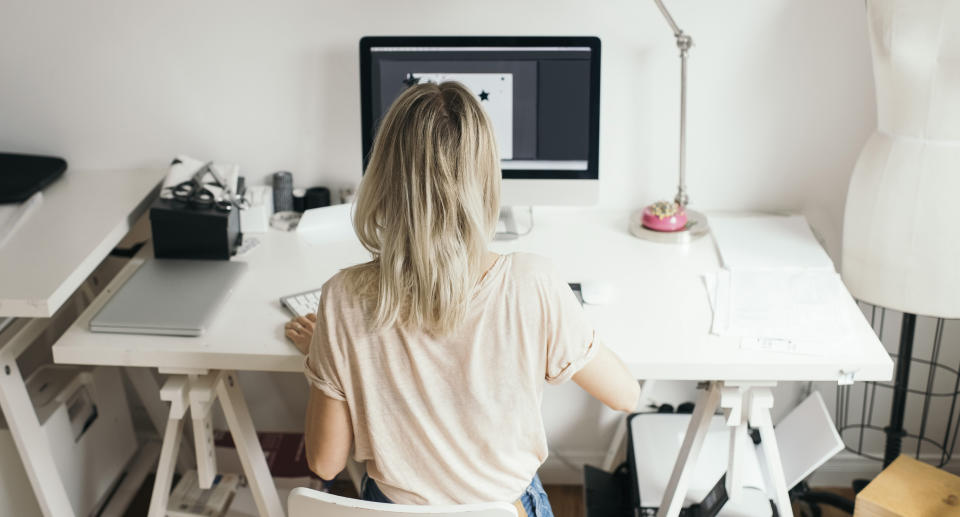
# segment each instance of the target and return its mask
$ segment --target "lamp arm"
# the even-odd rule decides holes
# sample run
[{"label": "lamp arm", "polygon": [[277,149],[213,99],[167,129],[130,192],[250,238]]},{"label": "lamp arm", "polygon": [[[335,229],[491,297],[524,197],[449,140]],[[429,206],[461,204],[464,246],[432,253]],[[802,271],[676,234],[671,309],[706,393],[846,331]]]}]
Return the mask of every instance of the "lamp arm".
[{"label": "lamp arm", "polygon": [[680,53],[681,65],[680,134],[678,165],[679,173],[678,191],[674,201],[682,207],[686,207],[689,201],[686,185],[686,95],[687,69],[687,54],[693,43],[692,38],[680,29],[661,0],[654,0],[667,22],[673,30]]},{"label": "lamp arm", "polygon": [[675,36],[679,38],[683,33],[683,32],[678,26],[662,2],[662,0],[655,0],[655,2],[668,23],[671,27],[673,31]]},{"label": "lamp arm", "polygon": [[661,0],[654,0],[656,4],[674,33],[677,43],[678,48],[681,50],[681,55],[685,56],[688,50],[694,45],[691,37],[683,32],[678,26],[670,14]]}]

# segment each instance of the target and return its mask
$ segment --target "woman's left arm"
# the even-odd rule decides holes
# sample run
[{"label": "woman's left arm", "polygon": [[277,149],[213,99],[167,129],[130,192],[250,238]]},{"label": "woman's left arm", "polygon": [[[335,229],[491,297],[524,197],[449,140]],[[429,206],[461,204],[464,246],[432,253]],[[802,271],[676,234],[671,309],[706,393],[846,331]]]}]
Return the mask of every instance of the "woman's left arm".
[{"label": "woman's left arm", "polygon": [[346,402],[331,398],[315,387],[311,387],[305,423],[305,446],[308,464],[311,470],[322,479],[331,480],[345,468],[352,443],[352,432],[349,412]]}]

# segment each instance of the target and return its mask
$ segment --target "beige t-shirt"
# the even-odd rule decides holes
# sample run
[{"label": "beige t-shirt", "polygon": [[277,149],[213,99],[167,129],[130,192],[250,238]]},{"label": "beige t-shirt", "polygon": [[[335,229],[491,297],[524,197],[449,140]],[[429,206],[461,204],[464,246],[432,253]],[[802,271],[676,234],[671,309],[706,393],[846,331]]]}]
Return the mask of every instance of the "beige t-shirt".
[{"label": "beige t-shirt", "polygon": [[547,259],[529,254],[516,253],[499,257],[473,293],[464,325],[453,334],[438,339],[420,331],[394,327],[378,331],[371,330],[368,318],[356,297],[347,292],[341,272],[323,286],[315,333],[304,367],[310,383],[331,398],[347,401],[353,428],[356,461],[365,462],[369,475],[392,502],[404,504],[458,504],[495,501],[512,502],[519,498],[549,453],[540,409],[544,382],[563,383],[590,360],[597,350],[595,333],[573,292]]}]

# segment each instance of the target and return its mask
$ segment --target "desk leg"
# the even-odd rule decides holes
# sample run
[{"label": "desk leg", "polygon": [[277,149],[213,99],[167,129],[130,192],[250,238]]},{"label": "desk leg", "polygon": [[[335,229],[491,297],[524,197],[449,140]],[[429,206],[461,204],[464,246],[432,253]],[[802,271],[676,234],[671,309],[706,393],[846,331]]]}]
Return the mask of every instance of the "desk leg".
[{"label": "desk leg", "polygon": [[658,512],[658,517],[675,517],[679,516],[686,495],[688,484],[705,437],[709,429],[711,419],[719,404],[720,399],[721,383],[712,382],[699,396],[682,445]]},{"label": "desk leg", "polygon": [[745,439],[747,432],[747,420],[748,410],[744,409],[746,393],[750,385],[744,385],[724,383],[721,392],[720,405],[725,417],[725,422],[729,429],[729,441],[728,464],[726,474],[726,490],[730,501],[736,501],[742,494],[742,462],[746,444]]},{"label": "desk leg", "polygon": [[[160,386],[149,368],[128,367],[122,369],[136,392],[138,398],[145,408],[150,419],[159,436],[164,437],[168,416],[168,411],[159,395]],[[182,473],[192,468],[192,456],[193,452],[187,444],[181,443],[177,458],[177,470]]]},{"label": "desk leg", "polygon": [[190,410],[192,418],[198,477],[198,487],[205,490],[212,487],[218,471],[216,462],[211,415],[211,411],[216,400],[216,386],[223,382],[223,372],[216,371],[202,376],[191,376],[189,392]]},{"label": "desk leg", "polygon": [[[601,467],[604,471],[613,472],[622,462],[626,461],[626,454],[628,441],[626,420],[628,417],[626,416],[619,419],[612,441]],[[648,411],[647,404],[650,399],[653,388],[655,384],[655,380],[644,380],[641,384],[641,392],[639,397],[638,406],[635,411],[640,412],[644,412]]]},{"label": "desk leg", "polygon": [[222,382],[217,383],[216,389],[234,442],[261,517],[284,517],[284,509],[271,476],[259,441],[257,436],[235,372],[227,371],[222,374]]},{"label": "desk leg", "polygon": [[148,512],[148,517],[164,517],[166,514],[176,460],[180,447],[183,430],[183,418],[189,406],[187,378],[181,376],[170,376],[160,391],[161,399],[170,402],[169,414],[165,427],[160,455]]},{"label": "desk leg", "polygon": [[773,396],[770,388],[755,388],[751,390],[748,407],[750,424],[759,430],[761,435],[761,445],[766,465],[768,487],[772,490],[779,514],[784,517],[793,517],[792,509],[786,484],[775,433],[770,414],[770,410],[773,405]]},{"label": "desk leg", "polygon": [[72,516],[74,512],[60,476],[45,435],[40,425],[15,358],[0,353],[0,405],[38,502],[43,514],[48,517]]},{"label": "desk leg", "polygon": [[362,495],[362,480],[365,473],[365,466],[355,461],[352,454],[347,460],[346,469],[350,477],[357,494]]}]

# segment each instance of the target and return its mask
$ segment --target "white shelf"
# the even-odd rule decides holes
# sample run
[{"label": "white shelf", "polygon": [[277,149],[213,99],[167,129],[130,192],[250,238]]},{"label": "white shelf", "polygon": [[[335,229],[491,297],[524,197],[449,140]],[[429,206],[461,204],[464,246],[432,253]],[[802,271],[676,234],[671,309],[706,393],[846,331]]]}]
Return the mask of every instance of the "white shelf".
[{"label": "white shelf", "polygon": [[162,169],[134,170],[68,171],[43,191],[43,202],[23,222],[0,249],[0,316],[27,317],[50,317],[108,254],[149,206],[166,172]]}]

